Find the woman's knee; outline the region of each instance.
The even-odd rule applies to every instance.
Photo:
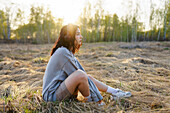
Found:
[[[88,77],[86,73],[83,71],[79,69],[76,71],[76,79],[79,80],[85,81],[89,79],[86,77]]]

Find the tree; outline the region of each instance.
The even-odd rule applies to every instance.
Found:
[[[168,8],[169,10],[168,5],[169,5],[168,1],[165,0],[164,4],[165,3],[164,7],[165,5],[164,14],[164,33],[163,40],[167,39],[166,38],[167,26],[168,26],[167,23],[169,21],[166,21],[170,19],[166,17],[169,15],[167,15],[168,13]]]
[[[57,36],[55,37],[59,37],[60,29],[62,28],[63,24],[63,19],[62,18],[58,18],[57,21],[56,26],[57,34],[56,32]],[[54,29],[55,29],[55,28],[54,27]]]
[[[105,25],[104,30],[104,37],[103,41],[110,41],[111,39],[110,32],[111,34],[110,27],[110,23],[111,19],[110,21],[111,18],[109,14],[105,16],[104,23],[104,27]]]
[[[50,10],[48,8],[47,10],[44,14],[43,18],[43,22],[42,26],[43,26],[44,44],[46,42],[51,43],[51,38],[53,34],[56,30],[54,30],[56,27],[57,31],[57,36],[56,34],[57,38],[59,34],[58,29],[60,29],[62,25],[63,21],[62,19],[58,19],[57,22],[57,27],[55,24],[54,17],[52,15]]]
[[[25,19],[24,15],[24,11],[22,11],[19,7],[18,10],[16,14],[16,16],[14,20],[15,26],[19,26],[17,27],[24,26],[25,25],[24,20]],[[19,39],[19,36],[21,40],[23,37],[25,44],[27,41],[26,31],[23,27],[22,32],[16,32],[16,41],[18,37]]]
[[[130,33],[131,29],[130,22],[132,19],[132,0],[128,1],[124,1],[125,3],[123,4],[129,4],[124,6],[126,9],[124,10],[127,10],[127,13],[125,17],[125,21],[126,31],[127,29],[126,34],[126,40],[128,43],[131,39]],[[129,3],[126,3],[127,2]]]
[[[86,37],[86,42],[91,42],[91,40],[93,36],[92,34],[93,30],[93,21],[91,13],[91,9],[92,10],[90,2],[88,2],[87,5],[87,30],[86,28],[87,32],[86,30],[87,34],[86,36],[85,39]]]
[[[166,40],[170,40],[170,1],[168,4],[167,13],[167,17],[166,15],[167,19],[167,22],[166,20],[167,23],[166,22],[167,27],[167,35],[168,39]]]
[[[154,5],[152,1],[153,0],[150,0],[150,9],[151,11],[149,21],[150,27],[151,31],[150,29],[151,33],[151,40],[153,40],[153,31],[152,28],[153,30],[153,26],[154,12],[155,12],[154,9]]]
[[[6,7],[6,15],[7,29],[7,38],[9,41],[11,34],[11,28],[10,15],[10,8],[8,7]]]
[[[162,19],[163,21],[162,16],[163,18],[163,13],[161,9],[157,9],[156,12],[156,18],[157,16],[156,20],[158,29],[157,41],[161,40],[160,39],[161,29],[162,26],[160,25],[163,23]]]
[[[35,27],[33,30],[35,31],[30,30],[34,33],[31,34],[35,33],[36,39],[36,43],[43,43],[44,41],[43,33],[42,28],[43,19],[44,13],[43,14],[44,10],[45,9],[41,6],[40,8],[40,6],[36,7],[32,6],[30,10],[31,10],[30,19],[29,20],[29,24],[35,24],[36,29]]]
[[[96,41],[101,41],[101,16],[103,19],[103,15],[104,11],[102,7],[102,0],[98,0],[95,6],[96,11],[95,9],[94,23],[95,27],[97,31],[96,32]]]
[[[2,10],[0,10],[0,38],[5,40],[7,39],[7,34],[6,36],[7,32],[6,27],[7,29],[6,15],[4,11]],[[1,38],[1,37],[2,37],[3,38]]]
[[[115,13],[112,18],[113,18],[112,21],[112,37],[110,41],[118,41],[118,36],[117,38],[119,31],[119,20],[117,15]]]

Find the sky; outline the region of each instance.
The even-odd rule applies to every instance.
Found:
[[[88,3],[86,2],[90,2],[92,5],[93,8],[97,0],[0,0],[0,9],[2,9],[4,10],[6,6],[11,7],[11,8],[13,12],[17,11],[17,8],[21,8],[25,12],[25,16],[29,16],[30,12],[31,5],[37,6],[41,6],[42,4],[46,9],[47,7],[52,11],[52,15],[57,18],[64,18],[64,24],[73,23],[75,23],[80,15],[83,11],[84,5]],[[119,18],[126,15],[126,13],[129,13],[127,9],[128,5],[128,0],[102,0],[102,5],[105,14],[112,14],[116,13],[117,14]],[[140,5],[140,11],[141,15],[139,19],[140,21],[145,23],[146,27],[146,29],[149,29],[149,20],[150,8],[149,10],[150,5],[149,4],[150,0],[133,0],[132,8],[134,9],[136,7],[135,4],[136,4],[135,1],[139,1]],[[161,7],[159,6],[163,5],[161,1],[165,1],[163,0],[152,0],[156,5],[156,7]],[[10,4],[13,3],[15,4]]]

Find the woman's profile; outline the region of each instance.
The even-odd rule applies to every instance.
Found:
[[[43,79],[43,90],[42,95],[44,100],[47,101],[62,101],[66,99],[75,98],[76,98],[78,90],[84,97],[85,101],[89,102],[93,101],[95,102],[99,102],[100,104],[104,103],[102,101],[103,98],[99,91],[110,93],[114,98],[130,97],[132,93],[128,92],[125,92],[119,89],[116,89],[105,84],[97,80],[91,76],[87,74],[79,62],[75,57],[74,54],[79,51],[80,46],[81,47],[83,38],[81,34],[80,30],[78,26],[71,24],[69,24],[62,27],[59,37],[51,51],[51,56],[46,68],[45,73]]]

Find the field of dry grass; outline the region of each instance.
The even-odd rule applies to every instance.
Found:
[[[123,99],[117,101],[111,100],[110,95],[102,92],[103,100],[107,104],[104,106],[98,107],[96,103],[85,103],[76,101],[64,102],[49,102],[47,103],[42,100],[42,94],[41,96],[43,80],[42,80],[46,66],[50,57],[50,51],[53,45],[53,44],[42,45],[16,44],[1,44],[0,47],[0,112],[6,110],[15,111],[20,112],[18,111],[32,112],[34,111],[47,112],[51,111],[52,112],[56,111],[61,112],[102,112],[147,112],[170,112],[170,42],[151,42],[129,43],[119,43],[114,42],[110,43],[96,43],[84,44],[81,48],[79,52],[75,55],[85,69],[87,73],[92,75],[95,78],[113,87],[132,92],[132,97]]]

